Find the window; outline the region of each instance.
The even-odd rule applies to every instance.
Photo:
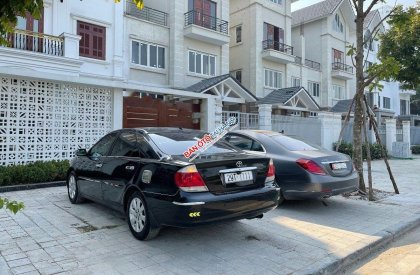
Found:
[[[242,26],[237,26],[236,29],[236,43],[241,43],[242,41]]]
[[[266,69],[264,71],[265,76],[264,74],[265,83],[264,86],[268,88],[273,88],[277,89],[278,88],[282,88],[282,72]]]
[[[366,61],[365,71],[369,70],[369,68],[374,64],[372,62],[368,61]]]
[[[289,115],[290,113],[290,116],[295,116],[300,117],[301,115],[301,111],[290,111]]]
[[[106,27],[99,26],[92,24],[79,21],[77,23],[77,34],[82,37],[79,43],[79,55],[82,56],[96,59],[105,60],[105,55]]]
[[[310,94],[315,97],[319,97],[320,95],[320,84],[316,82],[314,82],[308,81],[308,89]]]
[[[164,132],[166,131],[159,131],[158,133],[148,134],[152,141],[160,150],[166,154],[173,156],[178,155],[182,156],[186,149],[192,146],[197,146],[197,140],[201,139],[204,136],[205,132],[190,131],[187,130],[183,131],[178,131],[175,135],[173,131]],[[234,153],[238,151],[235,148],[229,145],[222,141],[219,141],[205,151],[201,155],[221,154],[226,153]]]
[[[391,109],[391,102],[390,98],[386,97],[383,97],[383,108],[387,109]]]
[[[284,43],[284,30],[278,27],[264,22],[263,31],[264,38],[263,36],[264,41],[269,41],[268,47],[273,49],[280,50],[280,46],[279,43],[282,44]]]
[[[381,105],[381,98],[378,94],[378,106],[380,109]]]
[[[272,2],[276,4],[281,5],[282,4],[282,0],[269,0]]]
[[[243,136],[233,135],[227,135],[224,140],[235,146],[239,148],[239,149],[251,151],[264,152],[262,145],[258,142],[252,139]]]
[[[333,57],[333,62],[336,63],[344,63],[344,53],[341,51],[334,49],[332,49]]]
[[[132,41],[132,63],[144,66],[163,69],[165,68],[165,48],[161,46],[134,41]]]
[[[128,131],[130,132],[125,132],[120,135],[115,143],[111,153],[111,157],[112,156],[138,157],[143,158],[151,158],[155,159],[159,157],[157,155],[154,151],[141,135],[132,131]]]
[[[344,99],[344,87],[342,86],[336,85],[332,85],[333,89],[334,97],[336,99]]]
[[[338,32],[343,33],[343,25],[341,21],[340,16],[337,14],[336,14],[333,21],[333,30]]]
[[[108,153],[118,133],[114,133],[116,132],[108,134],[104,137],[98,142],[90,149],[89,154],[90,155],[94,157],[106,156]]]
[[[189,51],[189,72],[206,75],[211,76],[215,76],[216,70],[216,57],[212,55],[197,52],[193,51]]]
[[[129,131],[131,132],[127,132],[121,133],[121,134],[116,141],[110,155],[113,156],[137,157],[139,157],[139,151],[137,147],[137,143],[136,136],[135,132]]]
[[[407,108],[407,100],[400,100],[400,115],[408,115]]]
[[[241,83],[242,83],[242,70],[235,70],[237,71],[232,71],[231,74],[232,78],[233,77]]]
[[[301,86],[301,79],[297,77],[291,77],[292,87],[296,87]]]
[[[318,113],[317,112],[313,112],[311,111],[309,116],[312,117],[317,117],[318,115]]]

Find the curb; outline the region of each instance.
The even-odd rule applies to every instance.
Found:
[[[331,254],[326,257],[309,268],[298,270],[297,273],[302,274],[343,274],[351,265],[368,256],[370,252],[378,249],[389,244],[391,242],[420,225],[420,216],[415,214],[415,218],[403,224],[394,225],[375,234],[381,237],[377,240],[370,243],[359,242],[360,247],[342,258]]]
[[[54,187],[65,186],[67,182],[63,181],[56,181],[54,182],[39,183],[25,184],[20,185],[4,186],[0,187],[0,193],[18,191],[29,190],[34,189],[45,188]]]

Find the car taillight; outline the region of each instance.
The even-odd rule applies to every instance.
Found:
[[[305,159],[299,159],[295,162],[299,165],[304,169],[311,173],[319,175],[326,175],[326,174],[322,167],[321,168],[318,164],[311,160]]]
[[[204,182],[195,165],[190,165],[179,170],[175,175],[175,184],[182,190],[188,192],[204,192],[208,191],[208,189]]]
[[[267,170],[266,182],[269,182],[274,181],[275,177],[275,169],[274,164],[272,159],[270,159],[268,171]]]

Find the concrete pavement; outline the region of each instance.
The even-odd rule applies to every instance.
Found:
[[[335,272],[350,263],[402,232],[420,223],[420,180],[416,180],[420,166],[420,159],[412,160],[391,160],[402,195],[389,197],[379,202],[372,202],[336,197],[326,200],[326,205],[318,201],[296,201],[288,202],[264,216],[262,220],[247,220],[191,229],[164,228],[156,240],[145,242],[136,241],[131,235],[122,215],[94,203],[75,205],[69,204],[65,187],[60,187],[5,193],[8,197],[26,202],[26,209],[15,216],[0,209],[0,274],[217,274],[302,274]],[[388,186],[383,177],[385,169],[383,162],[375,161],[373,167],[376,189]]]
[[[420,230],[414,230],[401,237],[402,238],[390,244],[390,246],[380,250],[379,253],[375,253],[370,257],[362,261],[357,263],[344,273],[347,274],[359,274],[363,275],[374,274],[416,274],[420,274]]]

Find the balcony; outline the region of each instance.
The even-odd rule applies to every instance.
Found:
[[[15,30],[15,32],[7,35],[8,45],[11,48],[39,53],[56,56],[63,56],[63,50],[64,38],[62,37],[52,36],[40,33],[26,31],[24,30]]]
[[[129,15],[139,19],[144,20],[160,25],[167,26],[167,22],[168,14],[164,12],[147,7],[145,7],[141,10],[139,10],[135,4],[131,1],[127,1],[126,8],[126,15]]]
[[[339,79],[348,80],[354,78],[353,67],[349,65],[347,65],[343,63],[338,62],[334,62],[333,64],[332,62],[332,77],[338,78]]]
[[[80,72],[80,68],[83,62],[79,61],[79,44],[80,36],[71,34],[64,33],[59,36],[54,36],[46,34],[17,29],[12,33],[6,35],[8,43],[6,46],[0,46],[0,73],[23,75],[27,74],[35,77],[37,73],[41,76],[46,73],[55,74],[63,74],[67,76],[78,76]]]
[[[263,50],[262,57],[267,60],[285,64],[291,63],[295,63],[295,56],[293,56],[293,47],[279,42],[280,41],[269,40],[265,40],[262,42]]]
[[[321,64],[318,62],[313,61],[308,59],[305,59],[305,66],[306,66],[313,69],[317,70],[321,70]]]
[[[198,10],[193,10],[185,13],[185,22],[184,35],[187,37],[220,46],[229,43],[230,39],[228,34],[228,30],[229,26],[227,21],[214,17],[204,14]]]

